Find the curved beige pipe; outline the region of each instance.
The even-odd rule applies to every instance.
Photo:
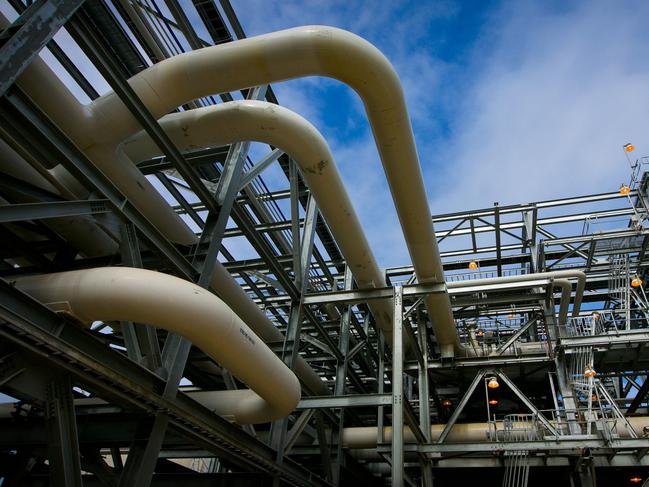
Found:
[[[66,312],[83,322],[126,320],[151,324],[184,336],[253,390],[232,391],[238,400],[227,403],[229,409],[220,412],[241,424],[267,422],[287,416],[296,406],[300,398],[300,385],[296,377],[286,366],[227,305],[206,290],[184,280],[165,274],[141,269],[108,267],[20,278],[15,281],[17,287],[59,312]]]
[[[197,242],[196,237],[182,220],[135,166],[121,153],[115,155],[116,147],[92,146],[92,131],[88,129],[92,120],[88,106],[81,106],[59,79],[43,61],[37,58],[32,63],[19,80],[19,84],[68,136],[78,144],[87,146],[86,155],[111,178],[113,182],[129,199],[166,237],[175,242],[192,244]],[[266,342],[281,342],[285,337],[247,295],[224,267],[217,261],[210,283],[211,288]],[[295,372],[310,392],[319,395],[330,394],[328,387],[301,356],[295,365]],[[67,175],[65,171],[55,168],[49,172],[54,175],[69,188],[78,188],[78,183]],[[87,194],[78,194],[79,198]],[[139,127],[132,131],[137,132]]]
[[[283,107],[265,102],[248,100],[230,102],[208,107],[167,115],[158,122],[181,152],[207,147],[221,146],[241,141],[253,141],[265,143],[279,148],[290,155],[301,168],[303,176],[318,204],[319,209],[333,234],[345,260],[352,271],[359,289],[386,287],[384,276],[378,266],[345,187],[327,143],[315,127],[299,115]],[[145,132],[141,131],[135,136],[127,140],[122,147],[131,160],[137,162],[160,154],[160,150]],[[368,304],[387,338],[391,340],[393,312],[391,304],[387,301],[375,301]]]
[[[456,423],[445,440],[448,443],[470,443],[491,441],[488,437],[491,426],[487,423]],[[378,428],[374,427],[352,427],[344,428],[342,438],[343,446],[353,449],[377,448],[377,438]],[[643,437],[643,428],[649,425],[649,416],[627,418],[638,437]],[[442,424],[431,425],[431,441],[435,443],[446,425]],[[404,426],[404,443],[416,443],[416,439],[409,427]],[[384,437],[386,442],[391,442],[392,436],[392,426],[384,427]],[[624,438],[630,437],[628,430],[621,426],[617,432]],[[498,421],[498,431],[503,429],[502,422]]]
[[[312,26],[296,28],[194,51],[165,60],[141,72],[129,80],[130,85],[155,117],[159,118],[184,103],[202,96],[304,76],[328,76],[346,83],[358,93],[364,102],[417,276],[420,283],[443,282],[444,277],[409,119],[399,78],[385,56],[368,42],[353,34],[336,28]],[[109,93],[67,118],[57,120],[68,133],[74,134],[80,147],[160,229],[169,224],[168,234],[178,221],[175,215],[162,215],[159,202],[150,204],[144,189],[137,187],[138,175],[129,168],[130,173],[113,167],[115,161],[109,149],[140,129],[137,122],[115,93]],[[447,292],[428,296],[426,302],[436,336],[444,355],[452,355],[457,336]],[[40,95],[39,105],[51,106],[53,102]],[[177,227],[173,238],[180,242],[183,236]],[[61,109],[52,107],[53,112]]]
[[[567,321],[568,310],[572,288],[572,284],[566,279],[557,279],[552,281],[553,287],[557,287],[561,288],[561,293],[559,315],[558,326],[564,326]]]
[[[385,57],[373,46],[357,36],[338,29],[317,26],[293,29],[190,52],[159,63],[133,77],[129,83],[155,116],[159,117],[185,102],[209,94],[286,79],[310,75],[330,76],[345,82],[355,89],[364,101],[401,222],[416,273],[420,282],[443,282],[443,271],[427,203],[411,129],[398,77]],[[109,93],[60,122],[78,136],[80,145],[95,155],[94,162],[101,166],[113,163],[102,156],[106,146],[112,146],[138,129],[137,122],[115,94]],[[463,349],[458,339],[447,293],[440,293],[427,297],[426,303],[443,356],[453,355],[453,349]],[[156,221],[177,217],[156,213]],[[122,177],[122,183],[134,190],[132,180]],[[53,105],[52,101],[41,95],[40,104]],[[155,205],[147,205],[147,212],[155,213]]]

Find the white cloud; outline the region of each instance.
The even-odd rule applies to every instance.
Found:
[[[491,12],[477,39],[468,34],[471,55],[465,59],[466,46],[458,46],[458,55],[446,53],[444,61],[437,56],[446,40],[434,27],[446,21],[463,29],[465,11],[459,11],[453,2],[419,5],[403,1],[383,3],[380,9],[370,0],[286,1],[240,0],[233,3],[249,36],[304,24],[327,24],[350,30],[371,41],[388,56],[402,78],[433,213],[489,206],[495,201],[506,204],[615,190],[628,176],[628,166],[620,146],[629,141],[636,143],[638,155],[649,152],[646,140],[649,103],[649,59],[644,51],[649,35],[643,22],[649,15],[649,4],[639,1],[611,2],[599,1],[552,5],[548,2],[509,2]],[[329,141],[371,245],[381,266],[401,264],[409,261],[372,136],[364,124],[364,111],[357,97],[344,94],[335,84],[310,80],[281,84],[278,88],[280,102],[311,120]],[[330,113],[335,102],[353,107],[339,120],[332,121]]]
[[[417,8],[417,15],[412,15],[409,1],[384,2],[378,9],[376,3],[368,0],[350,1],[337,0],[304,2],[296,0],[269,2],[258,0],[241,0],[233,3],[246,33],[250,36],[302,25],[321,24],[343,28],[366,38],[386,54],[402,77],[408,104],[413,108],[411,114],[417,125],[437,130],[437,122],[429,116],[434,99],[426,95],[440,83],[440,73],[446,69],[445,64],[427,54],[426,38],[430,23],[454,12],[453,5],[441,2]],[[400,265],[409,260],[396,213],[374,142],[366,120],[365,110],[357,95],[337,82],[318,78],[308,78],[274,85],[280,103],[305,117],[319,129],[328,141],[346,184],[355,209],[366,231],[368,240],[381,266]]]
[[[460,97],[459,113],[453,123],[453,132],[433,166],[427,164],[428,184],[433,212],[451,211],[491,205],[495,201],[507,204],[580,194],[614,191],[630,174],[621,146],[633,140],[642,155],[648,153],[647,124],[649,112],[649,61],[645,47],[649,39],[644,20],[649,14],[649,5],[645,2],[582,2],[560,12],[544,10],[541,4],[517,2],[493,14],[491,27],[477,44],[474,61],[466,70],[466,75],[473,78],[472,87]]]

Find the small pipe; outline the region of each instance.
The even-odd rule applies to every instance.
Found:
[[[518,283],[542,279],[576,279],[577,283],[576,287],[572,313],[573,317],[578,316],[585,288],[586,276],[584,272],[576,270],[563,270],[541,273],[526,274],[511,276],[472,280],[456,281],[447,283],[448,289],[453,289],[465,287],[487,285],[491,284]]]
[[[552,286],[561,288],[562,291],[560,300],[560,304],[558,325],[563,326],[567,323],[568,310],[572,288],[572,284],[566,279],[556,279],[552,281]]]
[[[220,409],[221,413],[240,424],[263,423],[284,417],[294,410],[301,396],[299,382],[294,374],[224,302],[206,290],[184,280],[169,275],[143,269],[107,267],[17,278],[14,282],[17,287],[57,311],[68,313],[82,322],[126,320],[145,323],[182,335],[193,343],[253,390],[225,391],[221,397],[236,396],[236,400],[229,401]]]

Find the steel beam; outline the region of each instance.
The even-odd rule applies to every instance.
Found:
[[[394,293],[393,288],[389,287],[358,290],[343,291],[320,293],[314,293],[307,295],[304,299],[305,305],[326,304],[351,304],[360,303],[375,299],[387,299],[392,297]],[[446,284],[418,284],[414,285],[403,286],[403,297],[414,297],[436,293],[441,293],[446,291]]]
[[[77,40],[95,66],[132,114],[140,123],[146,132],[172,163],[202,202],[211,211],[218,213],[218,207],[213,197],[203,183],[193,167],[187,163],[178,149],[164,131],[125,79],[119,75],[120,69],[113,56],[81,18],[75,18],[70,23],[70,29],[76,36]]]
[[[501,355],[513,344],[531,327],[537,322],[537,318],[534,314],[531,319],[517,330],[509,339],[500,345],[498,347],[490,356],[497,356]]]
[[[9,37],[0,48],[0,96],[5,94],[8,89],[58,31],[70,18],[83,3],[83,0],[40,0],[31,5],[12,25],[2,33],[2,37]]]
[[[280,157],[285,153],[280,149],[274,149],[272,151],[259,161],[255,163],[253,167],[245,173],[243,175],[241,179],[240,189],[244,188],[249,184],[258,176],[268,167]]]
[[[27,203],[6,205],[0,206],[0,223],[6,223],[30,220],[40,220],[53,218],[79,216],[85,216],[101,214],[110,212],[107,199],[99,199],[99,200],[77,201],[52,201],[41,203]]]
[[[82,487],[79,445],[77,433],[71,383],[69,376],[61,375],[52,380],[46,387],[46,402],[45,407],[46,427],[48,435],[48,457],[50,465],[50,478],[54,487]]]
[[[646,400],[647,394],[649,391],[649,376],[645,376],[645,378],[640,388],[637,392],[626,411],[627,415],[635,413],[642,403]]]
[[[521,401],[538,419],[548,430],[553,435],[558,438],[561,434],[556,429],[535,406],[509,378],[505,374],[498,370],[492,371],[500,378]]]
[[[487,370],[482,370],[477,373],[460,401],[454,411],[441,433],[436,443],[440,446],[445,440],[458,419],[464,408],[468,403],[476,388],[484,376],[487,372]]]

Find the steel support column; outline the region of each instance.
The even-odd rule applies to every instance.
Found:
[[[345,394],[345,389],[347,377],[347,370],[349,358],[350,330],[350,324],[351,306],[346,304],[340,322],[339,347],[344,359],[338,362],[336,370],[336,379],[334,391],[334,396],[341,396]],[[343,461],[342,436],[344,425],[345,413],[345,409],[340,409],[338,417],[338,426],[333,443],[337,445],[335,461],[333,468],[332,478],[334,485],[339,485],[340,479],[340,475]],[[352,290],[353,278],[350,267],[345,267],[344,290]]]
[[[46,396],[45,413],[48,442],[48,457],[50,465],[50,477],[54,487],[82,487],[79,447],[71,383],[68,376],[61,375],[54,378],[46,387]]]
[[[419,423],[420,429],[423,433],[426,443],[431,443],[430,397],[428,369],[428,349],[427,330],[426,323],[421,318],[421,313],[417,313],[418,320],[417,333],[419,341],[419,345],[422,355],[422,363],[418,365],[418,386],[419,408]],[[422,474],[422,487],[433,487],[432,463],[429,458],[420,458],[420,462]]]
[[[299,355],[301,327],[304,313],[304,297],[309,283],[308,274],[313,248],[318,211],[315,199],[310,195],[307,204],[304,229],[301,236],[299,226],[294,223],[299,221],[299,214],[296,207],[292,206],[293,232],[292,238],[293,242],[294,280],[291,284],[297,290],[297,297],[292,302],[285,338],[286,343],[290,344],[290,353],[283,357],[288,367],[293,368]],[[277,453],[277,462],[281,464],[284,458],[288,421],[288,417],[272,423],[270,434],[269,444]],[[274,481],[274,485],[279,485],[277,477]]]
[[[403,384],[403,361],[404,357],[403,342],[403,288],[400,286],[394,286],[394,315],[392,361],[392,396],[393,400],[392,407],[392,446],[391,450],[392,472],[392,478],[391,483],[392,487],[400,487],[404,485],[404,452],[403,448],[404,434]]]

